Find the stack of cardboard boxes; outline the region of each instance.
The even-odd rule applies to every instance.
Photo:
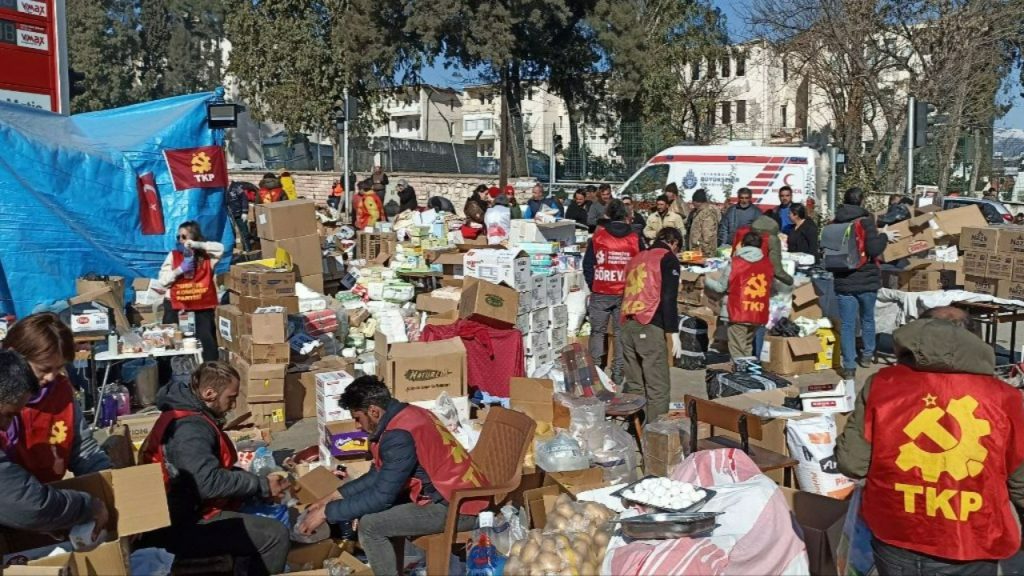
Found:
[[[351,374],[343,370],[328,372],[322,372],[314,375],[316,394],[316,411],[321,463],[329,463],[334,458],[366,458],[368,451],[368,435],[358,428],[349,411],[341,408],[340,399],[345,390],[354,380]]]
[[[289,253],[298,280],[311,289],[319,293],[324,293],[324,279],[321,241],[318,233],[315,212],[315,204],[314,200],[301,199],[267,204],[257,205],[255,215],[258,236],[261,240],[263,258],[274,258],[278,248],[282,248]]]
[[[1005,226],[966,227],[960,237],[960,247],[963,251],[964,290],[1007,299],[1024,300],[1024,228]]]

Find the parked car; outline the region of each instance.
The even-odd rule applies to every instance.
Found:
[[[993,200],[979,198],[965,197],[944,197],[942,207],[945,210],[971,205],[977,205],[981,210],[987,222],[991,224],[1002,224],[1012,222],[1013,216],[1009,209],[1000,202]]]

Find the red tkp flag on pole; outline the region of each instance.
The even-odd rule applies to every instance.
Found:
[[[204,146],[195,148],[171,150],[164,150],[164,156],[176,191],[180,191],[195,188],[225,188],[228,184],[228,179],[226,161],[223,148],[218,146]]]
[[[139,199],[141,228],[144,235],[161,235],[165,233],[165,228],[161,201],[152,171],[137,177],[137,191]]]

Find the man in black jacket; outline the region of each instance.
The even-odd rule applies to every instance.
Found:
[[[731,245],[738,240],[734,237],[741,228],[749,226],[762,214],[759,208],[752,203],[752,191],[746,187],[738,189],[737,196],[737,203],[728,207],[719,225],[718,243],[719,247]]]
[[[289,530],[278,520],[234,511],[247,499],[275,500],[290,487],[286,478],[275,475],[264,477],[233,467],[237,458],[232,442],[223,432],[224,417],[234,406],[239,393],[240,377],[234,368],[223,362],[206,362],[193,373],[190,383],[172,383],[161,391],[156,403],[162,412],[142,447],[139,461],[164,463],[171,526],[146,535],[146,546],[161,547],[180,557],[201,558],[230,554],[234,559],[249,559],[248,574],[277,574],[283,572],[290,545]]]
[[[669,410],[670,383],[668,343],[665,335],[678,335],[679,316],[677,300],[680,277],[680,264],[677,254],[682,245],[682,233],[674,227],[666,227],[659,231],[651,247],[633,258],[626,269],[625,289],[617,343],[623,347],[625,370],[625,392],[645,395],[647,399],[646,417],[649,423]],[[681,348],[677,338],[673,337],[673,356],[681,356]]]
[[[847,190],[844,195],[843,204],[837,208],[833,223],[850,223],[859,220],[863,226],[866,263],[855,270],[833,271],[840,318],[840,337],[843,377],[853,378],[857,365],[867,368],[871,365],[875,351],[875,308],[877,292],[881,287],[881,277],[877,259],[884,251],[889,239],[885,234],[879,234],[873,216],[862,207],[863,195],[861,189],[855,187]],[[863,344],[863,350],[858,358],[856,347],[856,337],[859,318]]]
[[[373,376],[362,376],[348,386],[340,399],[340,407],[350,411],[359,428],[369,434],[374,463],[370,472],[344,485],[336,492],[310,507],[299,529],[301,533],[311,533],[326,521],[332,524],[341,525],[358,520],[359,541],[375,574],[388,575],[401,573],[391,540],[440,533],[444,529],[451,496],[457,491],[485,487],[487,482],[466,451],[439,420],[428,410],[392,399],[387,385]],[[476,524],[476,514],[486,508],[488,502],[478,499],[462,501],[457,526],[459,531],[472,530]]]
[[[587,225],[588,211],[592,203],[586,199],[586,188],[578,188],[574,194],[572,203],[567,207],[565,217],[568,219],[575,220],[578,224]]]
[[[226,203],[233,222],[241,240],[244,252],[249,252],[251,248],[248,220],[249,194],[251,193],[255,199],[260,190],[252,183],[241,181],[234,181],[228,186]]]

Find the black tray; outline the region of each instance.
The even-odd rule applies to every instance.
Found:
[[[704,498],[687,507],[678,509],[661,506],[639,501],[623,496],[623,493],[631,489],[645,480],[658,477],[652,475],[648,475],[635,482],[629,484],[611,494],[611,495],[633,503],[667,512],[678,513],[686,513],[699,511],[706,503],[716,495],[716,491],[706,488],[700,487],[705,493]]]

